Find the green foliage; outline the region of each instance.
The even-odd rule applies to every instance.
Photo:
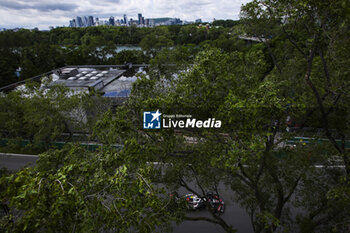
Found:
[[[1,184],[7,186],[6,191],[1,193],[1,197],[8,201],[11,208],[11,213],[9,221],[2,221],[1,228],[6,232],[36,232],[40,231],[51,232],[63,232],[72,231],[83,232],[112,231],[125,232],[131,230],[139,232],[153,232],[156,226],[160,226],[167,223],[171,218],[171,213],[164,207],[170,200],[162,201],[159,195],[163,192],[151,184],[149,178],[152,173],[152,168],[145,164],[134,166],[130,162],[130,154],[134,153],[137,157],[142,157],[141,147],[130,140],[119,153],[107,149],[103,152],[95,153],[90,153],[72,145],[60,151],[49,151],[40,155],[36,167],[23,169],[16,174],[1,178]]]
[[[17,141],[26,140],[30,140],[25,149],[36,153],[48,148],[59,138],[62,139],[61,134],[64,132],[70,135],[63,140],[70,140],[73,132],[79,131],[83,132],[91,129],[100,114],[106,111],[105,107],[109,105],[100,97],[92,97],[80,94],[74,93],[62,86],[54,86],[46,90],[34,84],[29,84],[21,91],[13,91],[6,95],[0,96],[0,120],[5,123],[0,125],[1,138],[8,138],[7,150],[21,150],[22,145]],[[88,114],[90,110],[93,114]]]
[[[17,51],[9,49],[10,48],[0,48],[0,55],[1,53],[0,60],[0,77],[4,77],[0,79],[0,86],[5,86],[12,83],[17,81],[18,79],[15,74],[15,70],[18,68],[19,60],[20,56]]]
[[[165,49],[153,59],[154,71],[143,77],[135,83],[129,104],[128,119],[132,119],[133,125],[129,125],[130,133],[137,135],[138,142],[149,145],[149,151],[155,154],[148,159],[173,165],[161,170],[167,174],[156,179],[168,184],[169,189],[176,189],[182,186],[190,192],[205,196],[207,191],[218,190],[218,185],[223,182],[231,188],[237,202],[246,209],[252,220],[254,232],[273,232],[283,229],[293,229],[298,223],[301,230],[305,229],[326,231],[330,229],[326,223],[317,226],[321,214],[336,224],[340,224],[348,221],[347,209],[349,203],[344,204],[337,201],[327,200],[327,192],[337,186],[337,180],[345,174],[337,168],[333,170],[317,170],[314,166],[314,162],[325,164],[336,152],[331,143],[321,144],[316,143],[302,144],[289,147],[283,142],[296,134],[287,131],[286,118],[290,116],[303,120],[308,119],[316,126],[315,118],[309,115],[308,107],[314,105],[313,94],[298,78],[304,74],[303,62],[294,50],[277,38],[267,44],[255,44],[242,50],[228,53],[218,49],[209,48],[212,43],[208,43],[193,61],[193,65],[189,66],[183,71],[160,66],[167,61],[178,61],[172,56],[178,52]],[[190,114],[196,118],[205,119],[212,116],[223,121],[221,129],[200,129],[180,130],[167,129],[146,132],[142,127],[141,113],[150,109],[160,109],[163,114]],[[303,216],[293,219],[289,206],[297,206],[310,213],[309,217]],[[271,54],[271,51],[287,53],[278,70]],[[230,228],[221,221],[216,223],[221,225],[228,232]],[[331,116],[332,127],[336,127],[336,119]],[[314,72],[320,72],[316,62]],[[120,122],[125,117],[116,115]],[[340,232],[346,228],[339,227]],[[187,64],[184,60],[179,64]]]
[[[162,26],[153,28],[121,27],[110,27],[104,26],[80,28],[58,28],[48,31],[44,31],[28,30],[22,29],[16,32],[12,31],[0,32],[0,51],[2,55],[0,59],[0,86],[4,86],[11,83],[38,75],[66,65],[80,65],[93,64],[97,65],[118,64],[123,64],[126,62],[139,63],[148,63],[150,58],[146,54],[151,55],[153,59],[159,51],[166,47],[172,47],[175,45],[198,44],[205,40],[217,40],[221,34],[227,34],[227,31],[221,28],[213,28],[208,31],[204,28],[199,28],[194,25],[174,25],[172,26]],[[124,51],[117,53],[115,48],[119,45],[139,45],[146,52],[138,51]],[[19,80],[15,75],[15,70],[20,67],[22,68]]]
[[[149,73],[153,76],[157,76],[159,77],[164,76],[171,79],[171,75],[178,73],[180,71],[185,70],[188,66],[194,62],[194,59],[199,50],[195,45],[190,44],[185,46],[178,46],[171,48],[165,48],[158,52],[157,54],[150,62],[151,65]]]
[[[240,20],[215,20],[214,22],[213,20],[212,26],[216,26],[229,27],[233,27],[239,24],[240,24]]]
[[[136,230],[142,232],[154,231],[155,227],[171,220],[204,220],[186,214],[182,204],[167,200],[164,190],[157,189],[155,184],[161,183],[169,192],[181,188],[205,198],[207,191],[220,192],[223,185],[229,190],[237,203],[250,215],[254,232],[300,231],[305,232],[348,232],[349,220],[349,187],[350,160],[345,145],[349,137],[349,44],[349,5],[347,1],[277,1],[255,0],[242,6],[240,22],[217,21],[211,29],[194,25],[148,28],[124,27],[60,28],[47,33],[22,31],[15,33],[0,34],[0,41],[4,41],[4,46],[23,46],[21,60],[25,76],[61,64],[60,51],[67,62],[106,64],[127,62],[134,59],[141,63],[151,58],[150,72],[141,75],[134,85],[131,96],[125,106],[117,108],[115,115],[108,111],[102,117],[96,116],[86,126],[92,134],[92,139],[102,143],[102,150],[97,153],[89,153],[75,146],[59,151],[49,151],[41,155],[37,167],[25,169],[1,181],[6,190],[2,195],[14,207],[10,222],[2,221],[6,229],[17,231],[93,231],[107,230],[116,231]],[[15,138],[25,135],[35,142],[43,140],[52,141],[65,127],[62,108],[70,112],[70,100],[65,99],[64,90],[60,96],[52,94],[48,101],[34,96],[28,100],[15,91],[1,101],[2,130]],[[144,130],[142,126],[142,112],[158,109],[164,114],[190,114],[195,118],[204,120],[214,117],[223,122],[220,129],[176,129]],[[220,225],[226,232],[232,232],[235,226],[231,226],[209,206],[207,221]],[[144,51],[126,51],[114,54],[115,45],[127,43],[140,45]],[[303,136],[305,125],[311,129],[309,142],[292,145],[287,141],[296,136]],[[12,38],[25,36],[29,38],[18,44],[5,42],[2,34]],[[4,50],[12,58],[3,62],[16,67],[14,50]],[[51,41],[49,46],[31,43],[33,37]],[[288,118],[297,121],[299,128],[294,131],[286,122]],[[243,35],[260,39],[261,43],[237,39]],[[122,144],[123,148],[119,153],[108,148],[115,144]],[[340,158],[339,163],[345,165],[345,169],[332,165],[333,158]],[[51,59],[42,53],[46,49],[60,60]],[[296,216],[290,211],[301,208],[301,213]],[[42,54],[46,59],[37,58],[34,54]]]
[[[62,51],[59,46],[51,45],[43,43],[38,44],[33,45],[35,46],[26,47],[20,50],[21,52],[21,62],[19,65],[22,69],[20,76],[22,80],[44,73],[56,68],[64,66],[65,64],[62,54]]]
[[[154,34],[150,34],[143,38],[139,45],[140,45],[141,48],[146,51],[153,57],[155,56],[157,52],[161,50],[162,48],[169,47],[173,45],[173,41],[166,36],[167,32],[167,31],[162,32],[164,33]]]

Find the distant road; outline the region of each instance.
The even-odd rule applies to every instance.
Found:
[[[0,168],[5,167],[9,170],[12,171],[17,171],[26,166],[33,166],[38,158],[38,156],[36,155],[15,154],[10,153],[0,153]]]

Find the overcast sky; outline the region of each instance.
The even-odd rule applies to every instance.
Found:
[[[122,18],[122,14],[127,14],[128,19],[132,18],[136,19],[138,13],[142,13],[145,18],[166,17],[175,17],[190,21],[200,18],[205,21],[212,21],[213,18],[220,19],[238,19],[241,5],[250,1],[248,0],[196,0],[192,1],[188,0],[76,0],[74,1],[68,0],[0,0],[0,28],[12,28],[17,27],[46,29],[50,26],[69,26],[69,20],[78,16],[90,15],[101,18],[108,18],[113,15],[116,18]]]

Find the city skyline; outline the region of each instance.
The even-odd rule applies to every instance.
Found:
[[[122,15],[124,17],[119,19],[112,16],[106,19],[98,18],[97,16],[94,20],[93,16],[78,16],[74,18],[69,21],[69,27],[81,27],[100,26],[104,25],[113,26],[129,26],[146,27],[150,27],[164,25],[180,25],[194,22],[184,22],[180,20],[182,19],[176,18],[169,18],[165,17],[161,18],[145,18],[142,13],[138,13],[137,19],[130,18],[128,19],[126,14]],[[196,19],[195,22],[201,22],[201,19]],[[54,27],[50,27],[50,29],[52,28]]]
[[[158,0],[148,0],[144,1],[136,0],[132,1],[120,0],[103,0],[99,1],[85,0],[79,0],[73,1],[63,0],[59,2],[51,0],[47,1],[33,0],[29,1],[19,0],[0,0],[0,28],[14,28],[18,27],[25,28],[32,28],[36,27],[42,30],[46,30],[51,26],[69,26],[69,21],[77,16],[91,15],[95,18],[108,19],[112,16],[115,18],[123,18],[124,14],[131,18],[138,20],[138,13],[142,13],[145,18],[156,18],[163,17],[180,18],[185,21],[193,21],[200,18],[204,21],[212,21],[213,18],[220,19],[238,19],[241,5],[250,1],[248,0],[235,0],[227,1],[219,0],[217,1],[199,0],[194,3],[187,0],[170,1]]]

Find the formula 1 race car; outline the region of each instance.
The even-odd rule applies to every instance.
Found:
[[[203,209],[205,207],[205,203],[204,202],[201,198],[194,194],[186,194],[185,197],[185,199],[187,203],[188,209],[192,210]]]
[[[224,213],[224,202],[222,198],[217,194],[211,193],[213,192],[208,192],[206,196],[206,201],[208,202],[215,212],[220,213]]]
[[[170,196],[176,203],[180,203],[183,197],[185,199],[186,205],[189,210],[195,210],[204,209],[205,207],[209,207],[210,209],[216,213],[221,214],[219,213],[224,213],[224,203],[223,199],[217,194],[212,193],[214,192],[208,192],[205,197],[202,198],[195,194],[187,194],[181,197],[179,196],[177,192],[174,192],[170,194]]]

